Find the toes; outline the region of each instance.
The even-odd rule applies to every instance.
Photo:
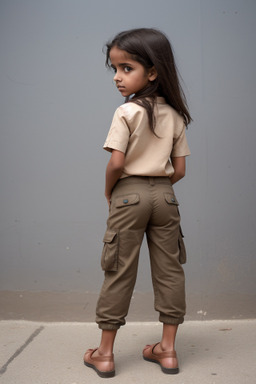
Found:
[[[143,350],[144,351],[152,346],[150,345],[146,345]]]

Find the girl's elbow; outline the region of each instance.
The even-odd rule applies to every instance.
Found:
[[[113,171],[117,172],[119,171],[120,173],[123,169],[125,164],[125,157],[124,153],[116,150],[112,152],[112,155],[109,163]]]
[[[122,173],[122,172],[124,168],[124,166],[120,164],[118,164],[115,169],[116,172],[121,173]]]
[[[120,161],[112,161],[111,166],[112,170],[116,172],[122,172],[122,171],[124,167],[124,162]]]
[[[183,170],[181,170],[180,173],[180,177],[181,179],[185,177],[186,173],[185,169]]]
[[[185,170],[180,170],[175,172],[175,177],[177,180],[178,181],[184,178],[186,173]]]

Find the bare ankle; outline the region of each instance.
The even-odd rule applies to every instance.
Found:
[[[160,348],[163,352],[170,351],[175,351],[175,348],[173,344],[166,343],[161,341],[160,344]]]
[[[99,347],[98,350],[99,357],[100,356],[111,356],[113,352],[111,351],[113,350],[104,349]]]

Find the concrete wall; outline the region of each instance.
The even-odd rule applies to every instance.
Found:
[[[104,195],[104,174],[109,155],[102,148],[115,108],[124,101],[112,84],[112,74],[105,69],[102,47],[108,39],[121,30],[142,26],[159,28],[168,35],[174,47],[178,66],[184,81],[184,87],[194,120],[188,131],[188,138],[192,154],[187,163],[187,176],[175,189],[179,200],[188,254],[188,262],[185,268],[187,279],[187,291],[203,296],[227,293],[250,295],[255,294],[255,251],[256,243],[255,228],[256,218],[255,189],[256,173],[255,138],[256,65],[255,36],[256,1],[252,0],[135,0],[126,1],[120,0],[97,1],[86,0],[0,0],[0,7],[0,222],[0,290],[84,291],[97,292],[101,287],[102,273],[99,265],[107,211]],[[136,289],[143,292],[151,291],[150,272],[145,243],[142,248],[139,274]]]

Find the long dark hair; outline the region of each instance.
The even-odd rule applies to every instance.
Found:
[[[166,36],[161,32],[155,29],[145,28],[139,28],[118,33],[112,41],[106,44],[106,66],[111,67],[110,56],[110,51],[114,46],[129,53],[133,59],[143,65],[145,69],[149,69],[154,66],[158,75],[154,81],[150,82],[148,86],[136,94],[130,99],[126,99],[126,101],[131,101],[144,107],[147,111],[150,127],[153,132],[155,124],[154,117],[154,106],[156,96],[161,96],[165,98],[166,102],[178,112],[183,117],[186,127],[192,120],[188,108],[185,95],[180,84],[177,68],[175,62],[172,48],[170,43]]]

